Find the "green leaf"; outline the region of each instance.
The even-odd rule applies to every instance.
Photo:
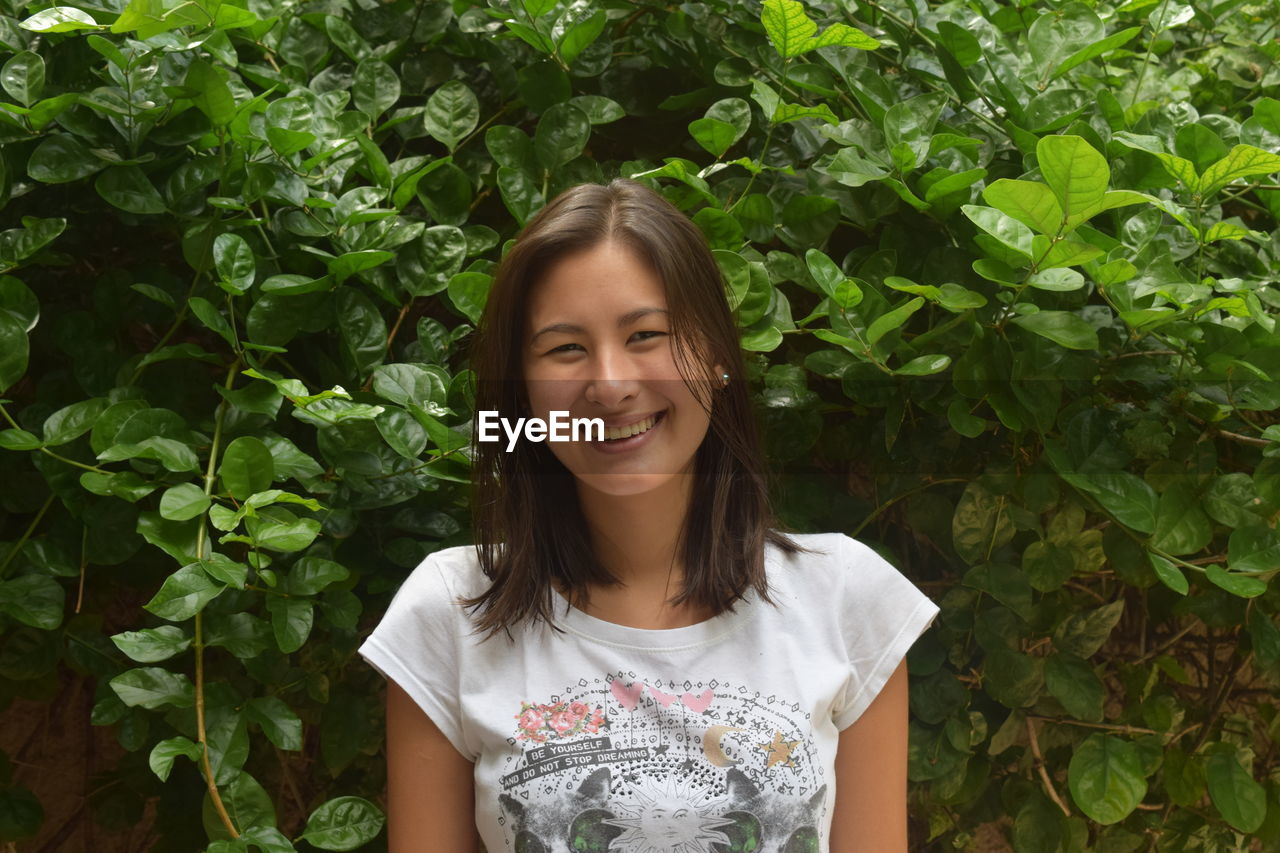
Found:
[[[565,64],[571,66],[580,54],[596,40],[603,31],[609,18],[604,10],[597,10],[585,18],[578,21],[568,28],[557,46],[559,54]],[[573,14],[574,10],[568,9],[561,21]]]
[[[1069,135],[1043,137],[1037,145],[1036,152],[1041,173],[1056,196],[1065,221],[1062,234],[1069,233],[1086,220],[1103,200],[1110,179],[1110,171],[1105,158],[1082,137]]]
[[[45,137],[31,154],[27,164],[28,174],[35,180],[44,183],[68,183],[91,175],[102,169],[105,164],[91,153],[78,138],[55,132]]]
[[[167,489],[161,498],[159,508],[161,516],[169,520],[182,521],[201,516],[211,504],[209,497],[197,486],[191,483],[183,483]]]
[[[981,60],[983,54],[980,44],[975,36],[966,29],[950,21],[943,20],[938,23],[937,28],[940,41],[962,67],[967,68]]]
[[[923,297],[917,296],[900,306],[885,313],[872,322],[867,331],[867,341],[869,345],[873,345],[887,333],[902,326],[911,315],[924,305],[925,301]]]
[[[476,272],[463,272],[453,276],[450,280],[447,289],[448,296],[453,305],[474,324],[479,322],[492,281],[492,276],[484,273]]]
[[[186,445],[172,439],[152,436],[136,443],[117,444],[96,455],[99,461],[110,462],[141,458],[158,460],[168,471],[184,472],[197,470],[199,462],[196,454]]]
[[[214,240],[213,253],[216,269],[223,282],[235,293],[244,293],[251,288],[256,276],[256,261],[253,253],[247,242],[236,233],[223,233]]]
[[[8,580],[0,580],[0,611],[17,621],[44,631],[53,631],[62,624],[65,597],[63,588],[54,578],[41,574],[27,574]]]
[[[806,14],[802,3],[792,0],[764,0],[761,10],[761,21],[768,37],[781,57],[785,59],[794,57],[818,48],[828,46],[845,46],[868,50],[878,48],[879,41],[854,28],[842,23],[833,23],[821,35],[815,36],[818,27]]]
[[[553,53],[555,49],[554,45],[549,37],[537,29],[513,20],[507,20],[503,23],[508,29],[536,50],[549,55]]]
[[[142,663],[153,663],[168,659],[190,647],[192,640],[177,626],[165,625],[157,628],[148,628],[111,635],[110,639],[121,651],[134,661]]]
[[[276,640],[276,644],[281,652],[290,653],[298,650],[305,644],[312,628],[314,616],[314,602],[308,599],[288,598],[277,596],[268,596],[266,603],[271,616],[272,629]]]
[[[25,430],[17,429],[7,429],[0,432],[0,448],[13,451],[21,451],[37,449],[43,445],[39,437]]]
[[[424,116],[424,127],[429,134],[446,146],[452,154],[459,142],[476,128],[479,121],[479,105],[475,95],[467,85],[459,80],[451,80],[438,87],[428,99]]]
[[[114,692],[126,705],[154,710],[167,706],[178,708],[188,708],[194,705],[194,686],[186,676],[157,667],[143,667],[129,670],[111,679],[109,683]]]
[[[1228,543],[1228,566],[1234,572],[1267,572],[1280,567],[1280,533],[1263,523],[1256,521],[1248,525],[1239,527],[1231,533]]]
[[[1032,255],[1034,232],[1023,223],[994,208],[975,205],[962,205],[961,210],[971,221],[1001,244],[1029,261]]]
[[[376,122],[381,115],[395,105],[401,94],[401,86],[400,79],[390,65],[380,59],[365,59],[357,65],[352,90],[354,103],[357,109],[369,116],[370,120]],[[469,132],[475,125],[459,134],[459,138]]]
[[[55,6],[38,12],[20,23],[21,28],[31,31],[45,33],[58,33],[79,30],[101,28],[92,16],[74,6]]]
[[[1042,234],[1053,236],[1063,227],[1064,218],[1057,196],[1049,186],[1042,183],[1022,180],[1000,179],[986,186],[982,194],[988,204]]]
[[[69,405],[56,411],[46,418],[42,427],[44,446],[55,447],[69,443],[89,431],[108,406],[108,400],[104,397],[95,397]]]
[[[1160,497],[1157,507],[1156,521],[1151,542],[1156,549],[1175,556],[1196,553],[1206,546],[1212,538],[1211,523],[1200,507],[1200,498],[1197,490],[1185,482],[1179,480],[1167,487]]]
[[[1249,145],[1235,145],[1226,157],[1210,166],[1199,178],[1195,190],[1201,197],[1208,197],[1238,179],[1280,171],[1280,154],[1270,153]]]
[[[185,756],[193,762],[199,762],[204,753],[203,747],[185,737],[178,736],[162,740],[155,745],[150,752],[148,761],[151,769],[162,782],[167,781],[175,759],[180,756]]]
[[[934,354],[915,357],[902,366],[893,370],[894,375],[909,375],[913,376],[932,375],[945,370],[951,363],[950,356],[943,354]]]
[[[0,310],[0,391],[10,388],[18,382],[26,372],[29,355],[29,343],[24,325],[10,312]]]
[[[167,208],[163,199],[141,168],[135,165],[113,166],[100,174],[95,182],[95,189],[102,198],[114,206],[131,213],[140,214],[157,214],[166,212]]]
[[[39,97],[45,85],[45,61],[38,53],[28,50],[15,53],[0,69],[0,84],[6,92],[25,107],[30,107]]]
[[[704,117],[693,121],[688,126],[691,136],[708,152],[718,158],[736,141],[738,135],[732,125],[718,119]]]
[[[1205,571],[1206,579],[1235,596],[1243,598],[1254,598],[1266,592],[1268,586],[1265,581],[1253,576],[1225,571],[1222,567],[1216,564],[1210,564]]]
[[[1103,718],[1103,704],[1105,696],[1105,688],[1087,661],[1080,657],[1067,653],[1058,653],[1047,658],[1045,665],[1045,683],[1048,690],[1063,706],[1066,711],[1078,720],[1100,722]]]
[[[316,557],[304,557],[297,561],[290,572],[286,586],[291,595],[300,596],[317,594],[330,585],[348,578],[350,574],[346,568],[335,562]]]
[[[522,225],[545,203],[540,192],[530,176],[525,170],[505,167],[498,168],[497,181],[504,204],[516,220]]]
[[[1011,322],[1063,346],[1070,349],[1085,350],[1098,349],[1099,343],[1096,330],[1076,314],[1066,311],[1040,311],[1030,314],[1018,315],[1011,318]]]
[[[1074,749],[1068,768],[1068,782],[1072,797],[1079,808],[1091,819],[1103,825],[1115,824],[1131,814],[1146,794],[1147,784],[1142,771],[1142,762],[1137,749],[1132,743],[1111,735],[1095,733]]]
[[[225,587],[211,580],[198,563],[194,562],[180,568],[166,579],[154,597],[142,607],[160,617],[174,622],[183,621],[190,618],[203,609],[206,604],[221,593]]]
[[[236,500],[243,501],[255,493],[268,489],[274,478],[273,458],[269,449],[261,440],[251,436],[240,436],[227,446],[218,470],[223,486]]]
[[[1015,530],[1008,511],[1008,501],[1005,496],[993,494],[975,479],[967,485],[955,510],[952,520],[952,540],[957,553],[968,563],[972,565],[988,561],[990,553],[1013,538]]]
[[[364,799],[353,796],[344,796],[327,801],[316,809],[309,818],[301,837],[312,845],[324,850],[345,851],[354,850],[371,841],[379,834],[386,819],[376,806]]]
[[[1228,744],[1220,744],[1211,751],[1207,763],[1206,772],[1210,797],[1215,807],[1225,820],[1233,827],[1243,833],[1252,833],[1258,830],[1266,816],[1267,802],[1265,789],[1241,766],[1234,747]]]
[[[328,268],[334,280],[339,283],[343,282],[352,275],[374,268],[394,259],[395,255],[390,251],[375,250],[371,249],[345,253],[327,262]]]
[[[1047,80],[1053,68],[1078,49],[1101,40],[1104,30],[1102,22],[1094,11],[1083,3],[1067,3],[1035,18],[1027,30],[1027,43],[1031,60],[1035,67],[1038,79]]]
[[[764,0],[761,9],[761,22],[765,29],[768,38],[782,58],[791,58],[804,53],[817,30],[817,25],[807,16],[803,4],[797,0]]]
[[[1085,658],[1092,656],[1105,644],[1118,621],[1123,614],[1124,600],[1117,600],[1093,609],[1071,613],[1055,630],[1053,636],[1056,647],[1063,651]]]
[[[543,169],[556,169],[580,155],[590,136],[591,128],[589,119],[583,111],[569,103],[561,103],[550,107],[539,119],[533,141],[534,154]]]
[[[1167,559],[1153,552],[1148,552],[1149,561],[1158,579],[1168,587],[1185,596],[1189,590],[1188,582],[1182,571],[1173,563]]]
[[[983,664],[983,675],[984,685],[991,698],[1010,708],[1016,709],[1029,706],[1034,703],[1042,691],[1043,683],[1043,658],[1027,655],[1005,647],[998,647],[989,651]]]
[[[250,700],[246,707],[246,715],[249,721],[257,723],[270,741],[279,748],[294,751],[302,750],[303,738],[302,722],[294,711],[278,696],[260,696]]]
[[[588,117],[592,125],[608,124],[626,117],[625,109],[616,101],[602,95],[577,95],[570,99],[569,103],[581,109]]]
[[[811,106],[788,103],[780,103],[772,118],[775,123],[785,123],[807,118],[819,118],[831,125],[839,125],[839,119],[827,104],[820,104]]]
[[[904,161],[898,164],[902,173],[910,171],[923,163],[928,155],[935,125],[947,98],[943,93],[932,92],[896,103],[887,111],[883,121],[885,145],[891,152],[902,144],[909,153]]]
[[[827,174],[840,183],[852,187],[860,187],[872,181],[878,181],[888,176],[889,172],[861,156],[856,149],[851,147],[841,149],[826,168]]]
[[[188,305],[192,313],[208,328],[218,334],[230,345],[234,347],[236,343],[235,332],[227,320],[213,303],[202,297],[192,297],[188,298]]]
[[[235,561],[223,554],[215,552],[205,559],[195,561],[210,577],[227,585],[243,589],[247,578],[248,566]]]
[[[235,117],[236,105],[227,83],[217,69],[202,59],[197,59],[189,66],[185,79],[185,86],[194,91],[193,102],[215,127],[224,127]]]
[[[1056,79],[1081,64],[1110,52],[1128,43],[1143,29],[1139,26],[1125,29],[1118,32],[1078,50],[1060,63],[1048,78],[1051,80]]]

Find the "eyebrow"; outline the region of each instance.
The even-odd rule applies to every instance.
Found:
[[[547,333],[581,334],[586,331],[583,327],[568,323],[556,323],[544,327],[535,333],[528,344],[532,347],[539,337]],[[668,310],[654,307],[644,307],[629,312],[619,317],[617,327],[620,329],[633,324],[647,316],[654,313],[668,314]]]

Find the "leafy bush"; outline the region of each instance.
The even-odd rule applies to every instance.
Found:
[[[408,569],[433,549],[467,541],[468,340],[505,242],[548,198],[576,183],[632,175],[657,187],[700,225],[718,254],[750,361],[785,520],[799,530],[840,530],[874,541],[944,606],[938,625],[911,652],[913,832],[920,844],[963,849],[993,825],[1023,851],[1233,850],[1280,846],[1278,591],[1269,584],[1280,563],[1280,340],[1276,336],[1280,123],[1277,11],[1270,2],[1051,2],[876,0],[656,3],[105,0],[65,4],[3,0],[0,4],[0,198],[8,229],[0,233],[0,477],[0,697],[49,697],[63,666],[97,679],[93,724],[112,726],[128,754],[114,772],[133,794],[91,804],[104,824],[140,816],[143,798],[166,794],[160,850],[383,849],[380,677],[353,655]],[[41,807],[1,764],[0,839],[34,835]],[[137,599],[123,623],[110,603]]]

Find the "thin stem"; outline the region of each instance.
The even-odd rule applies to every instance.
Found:
[[[6,577],[8,567],[21,550],[34,531],[54,500],[54,494],[50,493],[19,539],[8,552],[0,566],[0,581]]]
[[[233,839],[239,838],[240,834],[232,821],[220,796],[209,757],[209,748],[205,725],[204,666],[204,647],[202,631],[202,612],[196,612],[194,619],[194,637],[192,645],[195,657],[195,699],[198,741],[202,746],[202,764],[211,801],[221,821]],[[215,428],[204,478],[204,494],[209,497],[212,492],[227,403],[225,396],[219,402],[215,418]],[[195,553],[198,559],[204,557],[206,527],[202,521],[198,529]],[[238,355],[227,371],[224,387],[230,391],[240,364]]]
[[[1132,93],[1130,101],[1129,108],[1133,108],[1137,100],[1145,74],[1150,63],[1154,41],[1160,30],[1153,28],[1151,35],[1149,39],[1143,62]],[[1168,0],[1162,0],[1161,6],[1157,11],[1155,16],[1158,20],[1161,19],[1168,4]]]

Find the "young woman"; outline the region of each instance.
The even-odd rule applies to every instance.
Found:
[[[619,180],[567,189],[528,223],[500,264],[474,346],[478,413],[495,412],[510,423],[559,413],[604,421],[604,439],[568,441],[475,442],[474,546],[454,547],[431,554],[409,576],[359,653],[386,678],[390,848],[393,853],[476,851],[481,840],[489,853],[729,853],[890,853],[906,851],[907,686],[904,655],[939,609],[871,548],[842,534],[784,535],[773,528],[737,333],[716,262],[697,226],[655,192],[637,181]]]

